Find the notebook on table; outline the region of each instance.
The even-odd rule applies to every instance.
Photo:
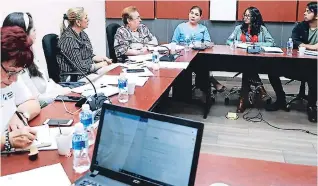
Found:
[[[194,185],[197,166],[202,138],[203,128],[202,123],[164,115],[111,105],[105,103],[103,107],[95,144],[91,167],[89,172],[74,183],[78,186],[93,185],[107,186],[144,185],[151,186],[163,185],[190,186]]]

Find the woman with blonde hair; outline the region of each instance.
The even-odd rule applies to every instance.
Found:
[[[58,42],[58,46],[64,53],[68,57],[77,65],[77,67],[87,75],[94,72],[103,67],[108,65],[108,64],[112,63],[112,60],[106,57],[100,57],[93,54],[93,48],[91,44],[90,40],[88,36],[84,31],[88,26],[89,22],[88,16],[83,7],[78,7],[69,9],[65,15],[64,13],[60,39]],[[69,63],[70,62],[61,55],[57,55],[57,61],[59,65],[60,71],[62,73],[76,71],[78,71],[76,67]],[[62,82],[68,79],[65,77],[60,77]],[[68,26],[64,25],[66,20],[68,22]]]

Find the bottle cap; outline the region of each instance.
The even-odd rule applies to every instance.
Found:
[[[74,126],[75,133],[82,133],[84,131],[84,127],[82,123],[76,123]]]
[[[87,104],[83,104],[82,106],[82,110],[85,111],[86,111],[90,110],[90,106]]]
[[[289,41],[292,41],[292,38],[289,38]]]

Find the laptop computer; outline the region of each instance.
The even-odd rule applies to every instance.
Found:
[[[169,186],[173,185],[178,186],[192,186],[194,185],[204,125],[198,122],[160,114],[131,109],[104,103],[99,124],[92,160],[89,172],[75,182],[75,186],[82,186],[86,185],[97,186],[117,186],[136,185],[141,186],[145,185],[150,186]]]

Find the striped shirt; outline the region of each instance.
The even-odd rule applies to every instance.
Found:
[[[93,49],[90,41],[87,34],[83,31],[78,34],[69,26],[63,33],[60,38],[58,42],[58,45],[65,54],[67,56],[86,74],[89,74],[91,70],[94,63],[92,58],[96,55],[93,54]],[[60,73],[78,71],[76,67],[74,66],[61,55],[57,55],[57,63],[59,64],[60,72]],[[65,81],[67,77],[66,76],[62,76],[60,77],[61,81]]]
[[[117,58],[119,58],[126,54],[126,52],[130,49],[139,49],[143,47],[144,45],[149,44],[154,45],[158,45],[158,41],[157,41],[156,37],[153,36],[147,26],[140,24],[136,32],[132,32],[129,28],[128,26],[124,25],[119,28],[118,29],[115,35],[114,40],[114,47]]]

